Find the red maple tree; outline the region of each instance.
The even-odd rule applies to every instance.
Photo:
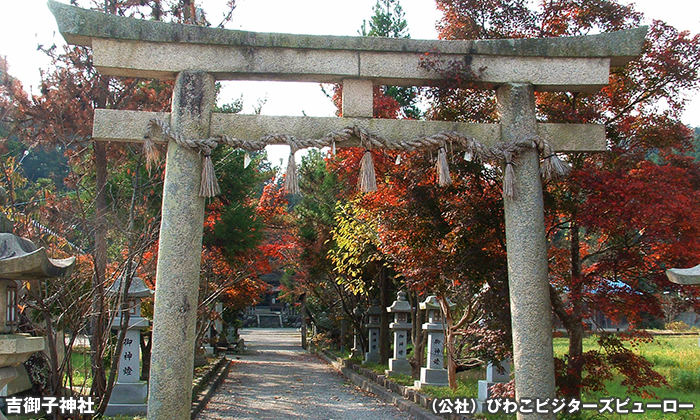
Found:
[[[662,273],[667,267],[694,265],[700,252],[697,231],[697,163],[685,155],[691,146],[692,132],[679,121],[684,102],[683,89],[697,88],[700,38],[656,21],[650,29],[642,57],[624,68],[613,69],[609,86],[598,93],[541,93],[537,95],[538,114],[541,121],[565,123],[599,123],[605,125],[611,151],[595,155],[571,154],[567,158],[575,170],[567,181],[545,185],[550,245],[551,293],[554,313],[570,335],[569,353],[558,365],[558,387],[566,397],[580,397],[581,389],[598,389],[614,367],[626,377],[630,392],[643,393],[642,387],[664,384],[663,378],[649,369],[650,364],[609,337],[600,340],[601,350],[583,353],[583,335],[588,321],[599,311],[615,320],[627,319],[634,327],[646,317],[660,315],[659,294],[673,288]],[[583,35],[594,32],[626,29],[637,25],[642,17],[633,7],[609,0],[544,2],[539,10],[532,10],[522,1],[494,0],[486,3],[472,0],[438,0],[438,6],[445,14],[440,27],[442,37],[450,39]],[[477,100],[491,104],[493,99],[458,88],[439,92],[436,114],[451,116],[451,110]],[[698,293],[687,288],[689,295]]]

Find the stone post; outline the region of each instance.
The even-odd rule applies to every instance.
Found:
[[[381,325],[380,322],[381,308],[375,305],[370,307],[367,313],[368,319],[368,323],[365,325],[368,330],[368,348],[363,364],[368,363],[380,363],[379,342],[379,334]]]
[[[208,357],[215,355],[216,352],[215,345],[222,333],[223,325],[222,318],[223,304],[220,302],[216,302],[214,309],[214,313],[215,319],[205,333],[205,336],[207,339],[204,345],[205,355]]]
[[[548,277],[547,246],[545,234],[543,197],[538,153],[534,147],[518,154],[513,164],[515,197],[504,199],[508,270],[514,355],[516,398],[520,400],[525,397],[543,399],[555,397],[555,386],[552,335],[551,307]],[[526,140],[537,135],[534,90],[532,85],[511,83],[502,85],[496,92],[501,122],[501,140],[506,143]],[[555,419],[553,414],[518,414],[518,419]]]
[[[182,147],[171,141],[168,145],[167,158],[163,191],[162,216],[156,278],[157,286],[154,307],[153,341],[148,406],[148,420],[190,420],[192,383],[193,375],[196,315],[198,300],[205,198],[199,197],[202,159],[197,151]],[[173,130],[187,138],[207,138],[209,134],[210,115],[215,102],[214,78],[208,73],[192,71],[185,71],[177,75],[172,104],[171,125]]]
[[[412,311],[411,305],[407,300],[406,292],[400,290],[397,295],[397,299],[391,306],[387,308],[387,312],[394,313],[394,322],[390,324],[390,328],[394,333],[393,358],[388,360],[389,369],[385,371],[387,376],[394,376],[398,374],[402,374],[411,375],[412,371],[411,365],[408,361],[406,352],[409,335],[412,325],[409,317]]]
[[[343,79],[342,83],[343,87],[342,100],[342,111],[343,117],[356,117],[373,118],[373,81],[366,79]]]
[[[421,367],[420,380],[415,381],[415,387],[419,389],[424,386],[448,386],[448,373],[444,366],[445,337],[444,330],[444,323],[439,303],[435,296],[430,296],[423,302],[421,302],[419,306],[421,310],[426,310],[427,314],[428,322],[423,324],[422,329],[428,331],[427,367]],[[451,308],[455,305],[448,302]]]
[[[210,341],[214,341],[205,346],[205,350],[208,354],[211,351],[206,347],[211,347],[212,354],[216,354],[216,343],[220,341],[222,336],[223,337],[226,335],[224,330],[223,332],[224,325],[222,315],[223,317],[223,303],[217,302],[214,310],[216,314],[216,317],[213,324],[213,328],[214,332],[210,329],[209,333]]]

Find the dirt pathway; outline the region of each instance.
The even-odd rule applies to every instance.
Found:
[[[215,395],[197,418],[203,420],[226,419],[277,420],[298,419],[321,420],[403,420],[412,419],[409,415],[356,388],[325,363],[301,349],[299,333],[293,329],[248,329],[240,331],[248,348],[248,354],[234,357],[235,364]]]

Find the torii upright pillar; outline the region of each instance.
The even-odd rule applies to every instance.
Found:
[[[180,146],[171,140],[168,145],[162,206],[162,216],[156,278],[156,294],[154,306],[153,340],[149,388],[148,419],[157,420],[190,418],[197,311],[205,201],[199,194],[202,161],[197,152]],[[185,71],[178,74],[172,99],[171,127],[187,138],[208,138],[211,114],[215,102],[215,82],[212,76],[204,72]]]
[[[554,399],[555,395],[555,382],[551,318],[547,317],[551,312],[548,273],[547,246],[545,231],[543,195],[540,177],[539,155],[534,146],[530,149],[520,152],[515,162],[505,163],[514,165],[514,197],[504,197],[504,201],[510,305],[513,335],[513,358],[517,375],[515,383],[517,400],[524,398]],[[502,85],[497,91],[497,99],[501,129],[501,140],[507,144],[538,136],[533,85],[510,83]],[[528,415],[519,413],[517,418],[554,419],[554,414],[535,413]]]

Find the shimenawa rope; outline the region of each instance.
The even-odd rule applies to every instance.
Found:
[[[370,150],[382,148],[406,151],[412,151],[420,149],[437,150],[438,156],[436,167],[438,172],[438,182],[442,187],[451,184],[445,146],[449,143],[454,148],[465,151],[465,159],[470,160],[475,158],[481,161],[505,162],[503,192],[505,197],[514,198],[514,166],[517,162],[517,156],[526,149],[535,148],[543,159],[541,166],[541,175],[548,180],[568,175],[570,169],[568,165],[561,161],[549,143],[544,139],[537,137],[509,143],[498,143],[490,147],[485,146],[473,138],[453,131],[446,131],[429,136],[422,136],[409,140],[387,140],[361,127],[351,126],[334,131],[319,139],[298,139],[288,134],[269,134],[256,141],[242,140],[224,135],[201,139],[186,139],[177,133],[173,133],[168,125],[160,120],[154,119],[149,122],[145,137],[144,152],[150,162],[158,156],[152,140],[159,137],[198,151],[204,156],[200,196],[211,197],[219,193],[219,189],[211,160],[211,151],[220,144],[248,151],[262,150],[266,145],[285,143],[290,145],[290,155],[285,182],[285,187],[290,194],[299,193],[296,164],[293,157],[296,150],[312,147],[320,148],[333,146],[337,143],[342,143],[354,136],[361,139],[361,147],[366,147],[361,163],[360,189],[364,191],[376,191],[376,178]],[[363,188],[363,178],[367,181]]]

